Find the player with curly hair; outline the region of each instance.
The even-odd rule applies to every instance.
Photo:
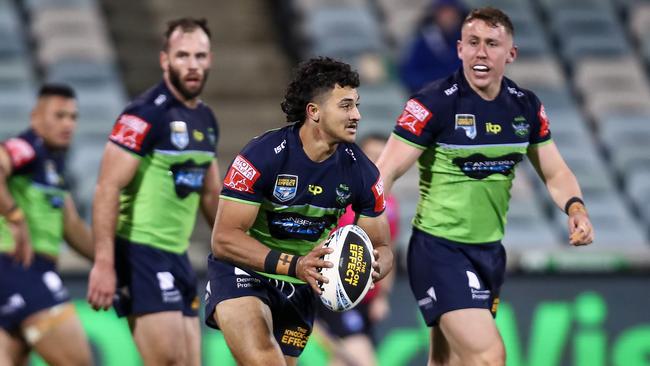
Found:
[[[359,216],[358,224],[366,231],[374,245],[376,258],[374,280],[380,280],[391,270],[393,255],[388,245],[389,239],[388,225],[384,211],[383,185],[376,167],[354,143],[360,116],[357,106],[359,98],[356,89],[359,84],[358,75],[347,64],[327,58],[316,58],[301,64],[287,90],[282,106],[290,125],[264,134],[252,140],[233,161],[226,175],[212,238],[212,253],[208,259],[208,280],[206,302],[206,324],[223,332],[226,341],[239,365],[295,365],[311,333],[319,290],[317,281],[328,282],[317,269],[333,265],[319,258],[333,250],[321,245],[349,204]]]

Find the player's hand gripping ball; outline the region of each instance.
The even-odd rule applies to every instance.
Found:
[[[320,273],[329,279],[328,283],[319,282],[318,284],[322,291],[320,298],[323,304],[328,308],[334,311],[345,311],[351,309],[361,302],[372,285],[372,264],[374,260],[372,243],[366,233],[358,225],[348,225],[338,229],[331,234],[323,246],[335,249],[332,253],[324,255],[323,259],[332,263],[333,268],[320,268]]]

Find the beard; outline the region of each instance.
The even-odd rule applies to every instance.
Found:
[[[175,87],[185,100],[191,100],[197,97],[201,94],[207,80],[209,73],[209,69],[204,70],[203,77],[198,88],[194,91],[187,89],[181,80],[180,73],[170,65],[167,70],[168,72],[171,84]]]

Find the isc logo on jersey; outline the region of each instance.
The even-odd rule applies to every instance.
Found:
[[[407,103],[402,113],[398,118],[397,125],[417,136],[420,136],[424,128],[432,116],[432,113],[424,106],[415,99],[410,99]]]
[[[233,162],[228,172],[224,181],[224,186],[239,191],[251,193],[254,193],[253,186],[261,174],[259,172],[249,161],[239,154]]]

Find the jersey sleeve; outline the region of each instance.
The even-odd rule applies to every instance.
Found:
[[[539,145],[551,140],[551,135],[549,121],[544,106],[541,102],[537,97],[533,95],[533,110],[532,112],[534,115],[532,119],[533,123],[532,130],[530,136],[530,141],[531,146]]]
[[[376,217],[385,211],[385,202],[383,185],[383,181],[376,166],[368,160],[366,165],[360,169],[362,176],[360,180],[361,185],[360,192],[357,199],[353,202],[352,207],[354,211],[363,216],[370,217]]]
[[[154,124],[156,116],[154,110],[141,107],[132,107],[125,110],[117,119],[108,140],[139,156],[143,156],[152,151],[154,146],[156,133]]]
[[[397,120],[393,133],[401,139],[409,144],[421,149],[425,149],[434,142],[438,134],[435,117],[430,107],[424,104],[420,96],[416,95],[407,101],[402,112]]]
[[[264,189],[272,175],[268,171],[268,163],[265,164],[265,156],[254,139],[237,155],[229,167],[226,173],[221,194],[226,199],[230,199],[253,204],[261,204],[263,197]],[[267,170],[267,174],[264,174],[264,170]]]
[[[14,171],[27,169],[37,158],[37,151],[31,142],[21,137],[13,137],[3,142],[2,144],[6,151],[9,157],[12,168]]]

